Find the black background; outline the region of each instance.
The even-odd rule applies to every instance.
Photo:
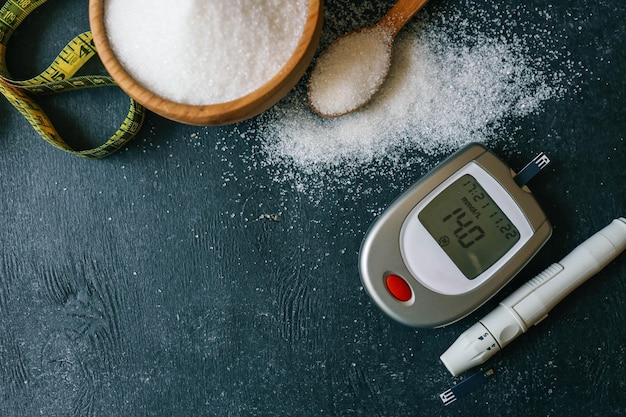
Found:
[[[574,86],[559,100],[548,100],[537,113],[509,120],[494,132],[487,145],[517,169],[542,150],[554,161],[531,186],[555,228],[551,240],[504,292],[466,319],[442,329],[411,329],[391,321],[372,303],[360,284],[357,266],[359,245],[375,214],[447,154],[425,154],[422,165],[403,166],[401,176],[354,175],[350,182],[318,186],[315,197],[287,182],[275,182],[272,169],[251,162],[256,143],[237,134],[264,121],[263,117],[233,126],[204,128],[181,125],[149,114],[140,135],[116,155],[100,161],[82,160],[45,144],[7,100],[0,100],[0,412],[4,416],[320,416],[422,416],[445,415],[554,416],[617,416],[626,414],[626,330],[626,261],[623,256],[561,303],[543,322],[490,361],[497,374],[489,383],[446,408],[437,396],[458,380],[449,375],[437,358],[461,332],[517,286],[568,253],[578,243],[625,212],[626,150],[625,143],[626,4],[622,0],[514,1],[499,4],[499,8],[524,8],[523,20],[549,11],[552,34],[580,70]],[[74,35],[88,29],[87,1],[50,0],[23,23],[8,47],[9,67],[17,79],[39,73]],[[95,144],[116,129],[126,112],[128,99],[113,88],[41,99],[63,136],[79,145]],[[323,45],[342,32],[377,21],[393,2],[327,1]],[[435,15],[462,8],[493,10],[493,4],[480,0],[433,0],[423,12]],[[534,22],[520,21],[520,31]]]

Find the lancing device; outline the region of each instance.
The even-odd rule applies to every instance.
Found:
[[[626,217],[616,219],[578,246],[568,255],[559,262],[553,264],[502,301],[498,307],[463,333],[440,358],[448,370],[455,376],[486,361],[533,325],[537,324],[547,317],[549,311],[575,289],[607,265],[622,252],[626,249]]]

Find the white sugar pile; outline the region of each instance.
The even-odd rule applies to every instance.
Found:
[[[376,176],[382,171],[403,170],[406,163],[416,155],[426,156],[448,153],[469,142],[488,142],[504,130],[510,132],[520,118],[536,113],[550,100],[561,98],[569,86],[567,51],[550,43],[556,38],[550,34],[549,22],[545,28],[523,24],[523,10],[508,18],[517,24],[508,24],[506,16],[496,16],[502,11],[494,6],[496,18],[483,8],[465,7],[456,11],[448,10],[412,21],[395,41],[392,67],[388,79],[372,102],[356,112],[334,119],[322,118],[309,109],[302,87],[261,117],[252,137],[261,137],[260,149],[268,168],[277,181],[291,181],[305,187],[307,181],[348,181],[367,172]],[[511,33],[509,28],[523,29],[529,33]]]
[[[330,45],[318,59],[309,79],[309,100],[312,108],[322,115],[330,117],[335,117],[347,113],[356,109],[369,101],[382,85],[388,73],[391,61],[393,38],[389,32],[379,28],[367,28],[341,37]]]
[[[220,103],[239,98],[255,90],[276,75],[293,53],[303,32],[308,5],[307,0],[175,0],[106,0],[105,5],[105,26],[112,49],[129,74],[146,88],[163,97],[176,102],[199,105]]]

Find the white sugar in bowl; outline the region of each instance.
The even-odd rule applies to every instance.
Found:
[[[323,17],[323,0],[217,0],[210,2],[202,0],[179,0],[174,7],[170,0],[90,0],[89,7],[90,26],[98,53],[105,68],[124,92],[151,111],[171,120],[192,125],[223,125],[245,120],[261,113],[283,98],[299,82],[312,60],[320,39]]]

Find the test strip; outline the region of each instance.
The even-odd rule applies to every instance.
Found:
[[[525,185],[536,175],[544,168],[550,163],[549,157],[542,152],[541,152],[520,171],[514,178],[515,182],[521,187]]]
[[[490,368],[490,369],[476,373],[458,383],[440,394],[438,395],[445,406],[446,406],[454,402],[458,399],[468,394],[472,391],[486,382],[495,374],[494,368]]]

